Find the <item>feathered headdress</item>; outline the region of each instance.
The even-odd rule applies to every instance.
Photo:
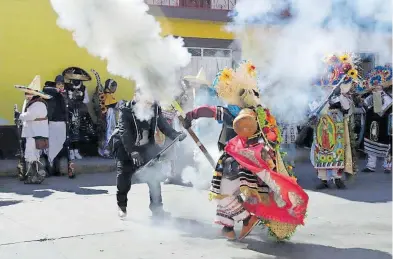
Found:
[[[325,86],[333,86],[338,84],[343,79],[343,84],[347,84],[356,85],[354,84],[360,81],[359,73],[357,67],[358,61],[354,55],[350,53],[345,53],[341,55],[333,54],[329,55],[324,58],[324,61],[327,65],[327,69],[326,73],[319,81],[315,82],[316,85]]]
[[[364,81],[363,82],[364,92],[366,92],[370,91],[377,86],[381,86],[385,88],[391,86],[392,84],[392,68],[391,64],[387,64],[384,66],[378,66],[376,67],[367,74]]]
[[[257,81],[257,74],[256,67],[249,61],[244,61],[235,69],[225,68],[218,73],[212,85],[216,92],[219,97],[229,104],[237,105],[241,104],[240,96],[243,90],[253,90],[258,92]]]

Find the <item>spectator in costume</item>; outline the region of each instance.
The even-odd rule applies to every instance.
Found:
[[[89,103],[89,97],[87,87],[82,83],[86,81],[91,81],[91,76],[84,70],[78,67],[69,67],[63,71],[62,75],[64,76],[66,82],[71,82],[72,85],[67,89],[66,89],[69,95],[70,105],[69,111],[70,121],[70,156],[71,160],[76,159],[82,159],[79,149],[82,142],[89,142],[94,139],[95,133],[94,125],[88,110],[87,104]]]

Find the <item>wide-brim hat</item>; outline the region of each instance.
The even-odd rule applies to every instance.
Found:
[[[41,91],[40,76],[38,75],[36,75],[32,82],[28,85],[30,86],[16,85],[14,86],[15,88],[20,90],[23,92],[30,94],[34,96],[39,96],[45,99],[50,99],[53,97]]]
[[[196,76],[188,75],[183,77],[183,80],[185,80],[191,83],[195,83],[201,85],[208,85],[212,84],[206,79],[206,76],[203,68],[201,68]]]
[[[81,68],[77,67],[67,67],[62,73],[62,74],[66,80],[73,80],[88,81],[92,80],[92,79],[88,72]]]

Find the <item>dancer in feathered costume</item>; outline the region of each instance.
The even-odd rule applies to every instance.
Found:
[[[351,138],[353,138],[353,104],[350,92],[359,81],[358,73],[354,58],[349,54],[340,55],[329,55],[325,60],[329,68],[327,77],[320,80],[317,85],[324,87],[326,91],[330,93],[326,101],[321,104],[317,112],[313,111],[314,120],[316,121],[314,132],[314,139],[311,152],[311,161],[318,174],[318,177],[321,181],[316,189],[324,189],[329,187],[328,182],[332,178],[337,188],[342,189],[346,187],[342,179],[343,172],[350,175],[356,174],[356,165]]]
[[[234,225],[235,221],[243,221],[243,227],[238,239],[245,238],[260,221],[268,226],[271,234],[280,239],[288,238],[294,231],[296,226],[303,223],[309,197],[289,174],[282,160],[279,149],[280,133],[274,117],[270,113],[268,109],[263,108],[260,104],[255,67],[250,61],[242,63],[236,70],[226,68],[218,74],[213,85],[219,97],[228,103],[227,107],[218,106],[214,107],[208,106],[200,107],[188,113],[185,126],[189,128],[192,120],[201,117],[211,117],[223,122],[223,127],[218,146],[224,151],[217,164],[211,187],[211,197],[218,201],[216,217],[216,223],[223,225],[222,234],[229,239],[235,239]]]
[[[385,173],[390,173],[392,165],[391,150],[391,144],[392,140],[391,135],[392,99],[391,95],[388,94],[388,88],[391,88],[392,82],[392,68],[388,65],[383,66],[377,66],[368,74],[363,82],[364,92],[361,94],[369,94],[364,100],[363,104],[366,108],[366,119],[364,145],[364,149],[368,157],[367,164],[363,172],[374,172],[376,169],[378,157],[384,159],[384,165],[383,165]]]

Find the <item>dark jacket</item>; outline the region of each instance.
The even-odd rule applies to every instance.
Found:
[[[66,108],[66,104],[63,96],[60,92],[59,93],[55,87],[50,87],[46,86],[43,88],[43,92],[47,94],[52,96],[52,98],[47,101],[48,107],[48,120],[51,121],[64,121],[64,123],[67,119]]]
[[[114,156],[119,160],[129,160],[131,152],[139,152],[146,162],[155,156],[160,151],[160,147],[156,145],[154,136],[157,128],[164,134],[174,140],[180,133],[174,130],[168,123],[161,112],[161,107],[156,104],[152,106],[154,113],[149,125],[149,143],[143,146],[139,146],[137,137],[142,135],[141,129],[142,123],[136,117],[133,110],[133,102],[127,102],[119,107],[119,120],[112,138],[113,140],[111,144],[113,149]]]

